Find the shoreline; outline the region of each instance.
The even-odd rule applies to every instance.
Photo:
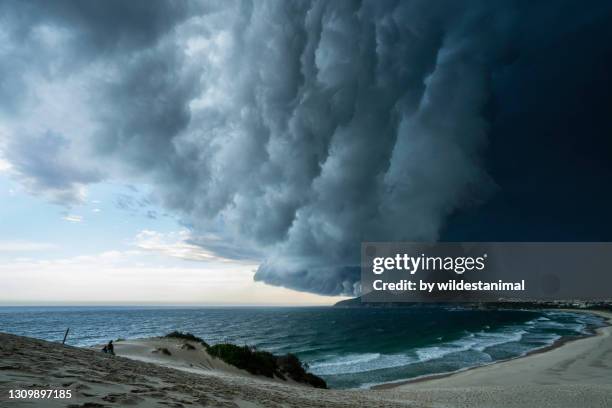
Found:
[[[391,381],[374,385],[365,389],[380,391],[397,389],[401,387],[452,377],[456,375],[498,365],[504,363],[527,359],[536,355],[543,354],[560,348],[567,344],[577,342],[602,335],[605,328],[612,327],[612,311],[578,309],[542,309],[542,311],[558,311],[576,313],[586,313],[595,315],[604,318],[605,326],[597,328],[592,334],[587,334],[579,336],[562,336],[550,345],[545,346],[531,350],[523,355],[506,359],[499,360],[486,364],[463,368],[455,371],[440,373],[428,374],[408,379]]]
[[[297,406],[335,408],[350,408],[355,406],[465,408],[520,408],[536,406],[544,408],[612,407],[612,384],[609,380],[612,369],[612,313],[582,310],[573,312],[593,313],[605,318],[608,325],[597,329],[596,334],[538,349],[529,355],[464,370],[457,373],[422,378],[417,381],[387,384],[386,388],[354,389],[350,390],[313,388],[292,382],[248,374],[184,345],[182,341],[157,338],[131,340],[116,344],[116,356],[107,355],[98,350],[71,346],[32,338],[0,333],[0,358],[3,362],[0,368],[0,384],[36,389],[49,384],[72,390],[75,396],[71,401],[59,400],[47,401],[49,407],[67,407],[103,406],[111,408],[129,405],[145,408],[161,406],[215,406],[233,408],[259,408]],[[34,400],[14,401],[14,407],[31,407]],[[162,353],[165,347],[171,353]]]

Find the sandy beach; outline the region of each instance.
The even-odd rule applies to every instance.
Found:
[[[254,376],[207,355],[205,350],[186,347],[185,342],[174,339],[150,339],[121,341],[116,344],[116,356],[109,356],[96,349],[85,349],[0,333],[0,384],[2,404],[11,407],[28,407],[37,406],[86,408],[127,406],[144,407],[180,407],[199,406],[222,407],[351,407],[359,406],[420,407],[607,407],[612,405],[612,326],[598,329],[597,335],[565,343],[561,346],[520,358],[470,370],[439,378],[401,384],[387,385],[375,390],[323,390],[285,381]],[[70,388],[76,396],[69,400],[44,400],[35,404],[30,400],[7,400],[8,389]],[[610,320],[612,313],[600,313]]]
[[[473,369],[439,378],[381,387],[397,393],[425,406],[448,407],[606,407],[612,406],[612,326],[597,329],[597,335],[573,341],[567,342],[543,352],[534,353],[528,356]],[[612,312],[596,312],[611,322]]]

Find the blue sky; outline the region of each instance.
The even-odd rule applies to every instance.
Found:
[[[0,246],[0,304],[11,305],[44,304],[147,304],[194,305],[292,305],[328,304],[338,299],[302,293],[254,282],[252,277],[257,266],[255,261],[241,262],[218,258],[198,247],[187,243],[191,233],[178,220],[153,204],[146,202],[148,186],[123,185],[105,182],[89,186],[82,204],[66,207],[51,203],[26,191],[11,175],[10,165],[3,161],[0,173]]]
[[[161,216],[154,218],[146,216],[148,210],[155,211],[154,207],[138,208],[132,211],[119,208],[116,203],[119,197],[126,196],[138,198],[138,193],[124,186],[107,183],[97,184],[88,188],[86,201],[82,204],[67,208],[55,205],[25,192],[21,186],[6,176],[0,178],[0,198],[2,202],[2,238],[28,242],[36,240],[47,243],[54,243],[58,248],[53,251],[46,251],[45,255],[51,257],[63,257],[80,255],[85,252],[90,253],[113,250],[127,249],[138,232],[144,229],[149,229],[161,232],[170,232],[179,228],[176,220],[167,216]]]

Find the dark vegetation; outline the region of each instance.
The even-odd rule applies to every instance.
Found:
[[[293,354],[288,354],[283,356],[276,356],[277,364],[281,373],[284,373],[295,381],[302,383],[306,383],[317,388],[327,388],[326,382],[321,378],[311,373],[306,372],[306,368],[305,364],[302,364],[298,357]]]
[[[171,352],[166,348],[158,348],[152,352],[155,353],[160,353],[160,352],[165,355],[170,356],[171,354]]]
[[[210,355],[238,368],[243,369],[252,374],[265,376],[271,378],[276,377],[287,381],[287,377],[299,383],[304,383],[317,388],[327,388],[326,382],[321,378],[306,371],[307,367],[300,361],[298,357],[292,354],[277,356],[269,352],[257,350],[256,348],[247,346],[240,346],[227,343],[210,346],[202,339],[190,333],[186,333],[175,331],[166,335],[167,338],[173,338],[200,343],[205,347]],[[183,347],[192,350],[192,348],[186,347],[187,343]]]
[[[225,362],[245,370],[254,375],[262,375],[270,378],[277,377],[284,380],[288,377],[297,382],[301,383],[305,383],[317,388],[327,388],[325,381],[321,378],[313,374],[306,372],[305,367],[295,355],[289,354],[282,356],[277,356],[269,352],[256,350],[255,348],[247,346],[239,346],[232,344],[218,344],[208,348],[208,353],[213,356],[219,358]]]
[[[170,333],[164,336],[164,337],[171,338],[175,338],[199,343],[205,347],[205,348],[209,348],[209,345],[201,338],[194,335],[190,333],[177,331],[174,331]]]

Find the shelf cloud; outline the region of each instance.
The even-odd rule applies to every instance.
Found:
[[[0,2],[0,39],[8,45],[0,47],[0,112],[8,124],[0,129],[0,148],[14,175],[38,193],[69,206],[80,200],[82,187],[107,179],[144,180],[153,186],[155,199],[182,218],[190,230],[190,245],[199,245],[219,257],[255,259],[261,262],[254,279],[268,283],[321,294],[357,294],[359,290],[359,250],[361,241],[437,240],[447,217],[458,210],[484,202],[496,188],[483,163],[483,152],[487,145],[491,88],[495,75],[511,63],[534,30],[534,42],[544,38],[537,16],[546,10],[528,11],[520,3],[480,1],[456,2],[410,0],[404,1],[231,1],[197,3],[132,1],[31,3],[26,1]]]

